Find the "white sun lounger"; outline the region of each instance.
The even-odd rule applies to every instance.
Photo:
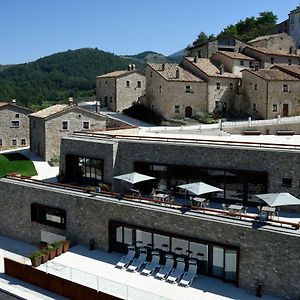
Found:
[[[184,273],[185,265],[185,260],[183,258],[179,257],[177,257],[176,262],[177,260],[177,264],[176,268],[173,269],[170,274],[167,278],[166,280],[171,283],[176,283]]]
[[[134,258],[135,254],[136,254],[134,246],[128,246],[128,251],[127,255],[124,255],[121,259],[116,265],[115,267],[118,268],[123,269],[127,267]]]
[[[150,262],[149,261],[143,270],[142,270],[141,274],[144,275],[148,276],[152,274],[159,265],[160,257],[159,252],[157,251],[152,251],[152,258]]]
[[[145,248],[141,248],[140,250],[140,254],[138,258],[134,259],[133,261],[127,268],[128,271],[135,272],[144,264],[146,263],[147,253],[147,249]]]
[[[167,275],[168,276],[172,269],[174,265],[174,260],[173,255],[168,254],[165,256],[166,260],[165,265],[161,267],[157,274],[156,273],[155,278],[162,280],[166,279]]]
[[[182,278],[179,282],[179,285],[181,285],[185,287],[189,287],[192,283],[196,276],[197,272],[197,261],[193,259],[190,259],[188,263],[189,264],[188,271],[184,273]]]

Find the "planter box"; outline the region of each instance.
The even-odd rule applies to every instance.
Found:
[[[56,256],[60,256],[61,255],[63,250],[63,246],[59,247],[56,249]]]
[[[42,256],[42,264],[46,263],[49,259],[49,253],[43,253]]]
[[[69,249],[70,241],[64,241],[63,249],[63,253],[67,252]]]
[[[49,258],[50,260],[56,257],[56,250],[55,249],[49,252]]]
[[[31,258],[31,262],[33,267],[37,267],[41,265],[42,261],[42,256],[37,257]]]

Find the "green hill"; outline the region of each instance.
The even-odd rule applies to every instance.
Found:
[[[123,57],[125,57],[139,60],[144,63],[158,63],[169,62],[173,62],[173,60],[159,53],[151,51],[147,51],[134,55],[127,55]]]
[[[1,101],[8,101],[13,98],[17,99],[18,103],[30,107],[34,107],[46,103],[65,101],[69,97],[81,97],[95,95],[95,80],[96,76],[117,70],[121,70],[126,69],[129,63],[134,63],[138,69],[143,71],[144,67],[144,63],[140,60],[133,58],[125,58],[106,52],[96,49],[84,48],[76,50],[69,50],[65,52],[58,53],[42,58],[30,63],[15,65],[5,69],[0,72],[0,97]]]

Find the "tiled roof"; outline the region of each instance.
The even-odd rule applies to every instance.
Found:
[[[256,71],[250,70],[242,70],[242,72],[245,71],[251,72],[251,73],[256,75],[261,78],[265,80],[272,81],[298,81],[299,79],[284,72],[274,68],[272,69],[261,69]]]
[[[167,63],[163,64],[159,64],[151,63],[152,64],[148,64],[151,68],[161,75],[165,80],[172,81],[182,81],[193,82],[191,81],[198,82],[203,82],[203,80],[184,69],[177,64],[171,64]],[[177,79],[177,71],[179,76]]]
[[[271,38],[276,37],[280,37],[289,36],[285,33],[278,33],[280,34],[276,34],[270,35],[260,36],[248,42],[249,43],[251,44],[252,43],[265,40],[269,40]]]
[[[120,71],[116,71],[101,75],[96,77],[97,78],[114,78],[126,76],[135,72],[137,71],[135,70],[129,70],[131,71],[126,70],[122,70]]]
[[[57,104],[52,106],[36,112],[31,114],[30,116],[36,117],[39,118],[46,118],[52,115],[60,112],[64,110],[69,106],[65,104]]]
[[[9,103],[4,102],[0,102],[0,107],[7,105]]]
[[[235,59],[242,60],[246,60],[255,61],[255,59],[239,52],[220,51],[219,51],[216,53],[220,53],[230,58]]]
[[[287,72],[292,73],[299,75],[300,75],[300,66],[298,65],[292,65],[280,64],[276,64],[273,68],[279,67],[278,68],[284,71],[286,70]]]
[[[248,48],[261,53],[263,54],[270,55],[278,56],[293,57],[298,57],[300,60],[300,56],[299,56],[295,54],[291,54],[278,50],[270,49],[261,47],[247,46],[242,50],[244,50],[248,49]]]
[[[232,78],[239,78],[241,77],[232,73],[226,72],[225,72],[222,74],[220,74],[220,71],[216,66],[211,63],[209,59],[203,58],[199,58],[196,63],[194,60],[195,59],[191,57],[187,57],[185,58],[189,61],[200,70],[210,77]]]

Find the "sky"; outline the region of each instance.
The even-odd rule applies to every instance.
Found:
[[[290,11],[300,4],[300,0],[216,0],[212,1],[196,0],[184,1],[180,0],[45,0],[0,0],[0,64],[10,64],[30,62],[42,57],[58,52],[87,47],[100,49],[120,55],[127,54],[137,54],[141,52],[150,50],[169,55],[182,49],[195,40],[198,34],[202,31],[208,34],[217,34],[224,28],[248,17],[257,17],[262,11],[271,11],[278,16],[278,23],[286,19]]]

